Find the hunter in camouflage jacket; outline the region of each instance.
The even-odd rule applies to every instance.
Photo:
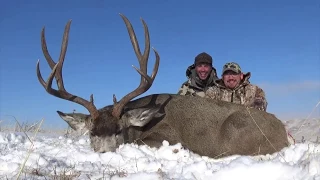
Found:
[[[188,80],[182,84],[178,92],[178,94],[182,95],[191,96],[196,96],[205,97],[205,92],[210,86],[214,85],[214,80],[218,79],[216,72],[216,70],[212,65],[212,57],[208,54],[204,52],[199,54],[195,57],[194,64],[191,65],[187,68],[186,73]]]
[[[249,71],[248,73],[244,74],[243,79],[239,86],[234,89],[230,89],[226,88],[222,79],[219,79],[215,81],[215,85],[207,89],[205,97],[220,100],[231,102],[244,105],[247,107],[252,108],[256,108],[263,111],[266,111],[267,107],[268,104],[265,96],[265,92],[262,89],[255,85],[251,84],[250,83],[249,81],[251,74]]]
[[[212,71],[209,78],[208,79],[205,83],[197,77],[197,75],[195,71],[195,69],[191,69],[190,76],[187,81],[182,84],[179,90],[178,94],[182,95],[191,96],[196,96],[205,97],[205,91],[210,87],[214,85],[214,80],[218,79],[216,75],[215,70]]]

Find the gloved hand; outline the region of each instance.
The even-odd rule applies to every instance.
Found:
[[[258,109],[262,111],[265,111],[266,109],[264,102],[262,98],[256,98],[253,103],[253,106],[251,107]]]

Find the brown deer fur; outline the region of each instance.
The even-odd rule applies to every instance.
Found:
[[[158,147],[162,145],[162,141],[166,140],[171,144],[181,143],[186,148],[200,155],[212,157],[221,157],[234,154],[247,155],[270,154],[279,151],[288,145],[287,134],[283,123],[272,114],[252,108],[248,109],[241,105],[199,97],[183,96],[172,94],[153,94],[130,102],[126,105],[122,118],[118,121],[113,118],[111,114],[112,106],[108,106],[99,110],[104,119],[96,121],[91,121],[90,115],[81,115],[77,113],[76,118],[69,118],[73,123],[77,122],[78,125],[86,123],[86,129],[91,130],[91,144],[94,150],[98,152],[113,151],[122,143],[130,143],[135,142],[141,145],[146,144],[152,147]],[[111,148],[107,148],[110,141],[110,135],[118,133],[120,138],[112,141],[117,143]],[[147,124],[142,127],[131,126],[131,122],[139,121],[146,117],[148,122],[142,122]],[[66,117],[73,117],[74,113],[66,114],[59,112],[60,116],[70,124],[70,120]],[[80,129],[69,125],[76,130]],[[144,118],[140,115],[144,113]]]

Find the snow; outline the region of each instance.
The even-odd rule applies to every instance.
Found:
[[[16,179],[24,162],[26,162],[20,175],[20,179],[51,179],[64,177],[78,179],[131,179],[135,180],[148,179],[178,179],[182,180],[189,179],[195,179],[199,180],[208,179],[230,180],[229,179],[264,180],[320,180],[320,145],[317,137],[320,137],[320,119],[313,119],[307,121],[297,120],[293,120],[285,122],[287,128],[296,140],[296,144],[290,146],[277,153],[263,156],[242,156],[236,155],[218,159],[214,159],[197,155],[184,148],[179,144],[171,145],[164,141],[163,146],[158,149],[149,147],[145,145],[139,146],[132,144],[121,145],[116,152],[96,153],[90,148],[90,141],[88,136],[69,136],[50,133],[39,133],[33,140],[33,134],[28,134],[17,132],[0,132],[0,179]]]

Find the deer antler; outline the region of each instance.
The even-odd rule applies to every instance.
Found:
[[[151,77],[147,75],[147,65],[149,56],[150,48],[150,40],[148,28],[144,20],[141,18],[142,23],[143,23],[145,35],[145,48],[143,56],[140,51],[139,44],[132,26],[130,22],[124,15],[120,14],[126,25],[130,38],[132,44],[136,55],[140,65],[140,69],[139,69],[134,66],[133,66],[136,70],[141,76],[140,84],[136,89],[129,93],[125,96],[117,103],[117,101],[115,95],[113,97],[114,106],[112,114],[115,117],[119,119],[123,109],[126,104],[132,99],[142,94],[148,90],[151,86],[155,78],[158,71],[160,57],[157,51],[153,48],[156,57],[156,61]]]
[[[91,94],[90,98],[90,102],[82,98],[69,93],[66,91],[64,86],[62,74],[62,69],[67,49],[69,33],[70,28],[71,20],[65,25],[65,30],[63,35],[63,39],[61,49],[60,56],[58,62],[56,63],[53,61],[47,49],[47,47],[45,37],[45,28],[43,27],[41,34],[41,38],[42,50],[45,57],[52,71],[49,76],[47,82],[44,81],[41,74],[39,66],[39,61],[38,59],[37,66],[37,76],[39,81],[48,93],[52,95],[69,101],[74,102],[83,106],[88,110],[94,120],[98,117],[98,111],[95,106],[94,104],[93,95]],[[51,86],[52,86],[52,82],[54,77],[56,78],[57,86],[58,86],[58,90],[53,89]]]

